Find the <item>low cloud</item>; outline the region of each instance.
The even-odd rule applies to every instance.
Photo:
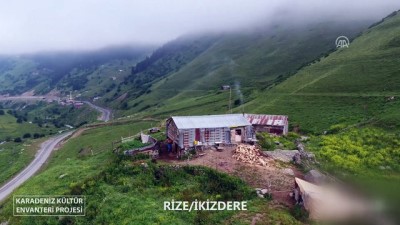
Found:
[[[369,1],[355,0],[351,1],[339,0],[335,1],[321,0],[305,0],[301,1],[291,0],[282,1],[276,0],[267,1],[263,0],[204,0],[200,1],[180,0],[111,0],[72,0],[66,1],[44,0],[31,1],[25,0],[15,0],[13,1],[0,1],[0,54],[9,53],[22,53],[49,50],[75,50],[99,48],[110,45],[127,44],[160,44],[184,34],[195,32],[240,29],[258,23],[266,23],[277,18],[281,18],[301,22],[324,19],[351,20],[356,19],[360,20],[365,19],[377,20],[400,8],[400,0],[377,0]]]

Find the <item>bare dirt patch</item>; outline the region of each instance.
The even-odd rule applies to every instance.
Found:
[[[117,98],[117,101],[122,101],[127,97],[127,93],[125,93],[123,94]]]
[[[221,152],[214,150],[205,150],[200,153],[205,155],[190,160],[180,161],[174,161],[175,163],[183,165],[198,165],[205,166],[239,177],[251,186],[255,188],[266,188],[272,195],[274,200],[273,203],[282,204],[291,207],[294,203],[289,196],[289,194],[294,186],[294,176],[302,176],[302,174],[293,166],[289,164],[285,164],[268,157],[262,156],[266,163],[265,166],[241,162],[233,158],[233,149],[226,149]],[[287,172],[289,169],[294,172],[291,174]]]

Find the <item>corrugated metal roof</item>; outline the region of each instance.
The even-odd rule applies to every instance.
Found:
[[[251,123],[241,114],[225,114],[223,115],[214,115],[192,116],[173,116],[172,118],[176,125],[178,129],[182,129],[203,128],[211,128],[232,127],[247,126],[251,126]]]
[[[288,124],[288,117],[284,115],[270,115],[250,114],[245,114],[245,116],[250,123],[254,125],[261,125],[280,126],[284,126]]]

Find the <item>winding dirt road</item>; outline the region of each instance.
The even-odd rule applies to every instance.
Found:
[[[111,118],[111,110],[95,105],[92,103],[88,101],[84,101],[84,103],[88,104],[89,106],[98,111],[101,113],[101,117],[100,115],[99,120],[101,120],[105,122],[108,122]]]
[[[9,195],[17,188],[37,172],[46,161],[49,157],[51,153],[61,141],[62,141],[73,133],[72,131],[53,137],[42,143],[40,150],[36,154],[34,159],[26,168],[16,175],[13,179],[9,181],[0,188],[0,202],[6,199],[8,195]]]

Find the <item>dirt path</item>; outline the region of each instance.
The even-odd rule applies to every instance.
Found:
[[[85,131],[91,129],[89,128],[80,128],[74,132],[71,136],[70,139],[73,138],[75,138],[79,136]]]
[[[294,176],[303,176],[296,168],[289,164],[284,164],[270,158],[264,157],[268,164],[265,166],[253,165],[235,160],[232,156],[234,150],[225,150],[221,152],[213,150],[205,150],[204,155],[191,160],[181,161],[174,161],[175,163],[185,165],[198,165],[205,166],[239,177],[251,186],[255,188],[266,188],[271,192],[275,203],[282,204],[290,207],[295,202],[288,196],[294,185]]]

